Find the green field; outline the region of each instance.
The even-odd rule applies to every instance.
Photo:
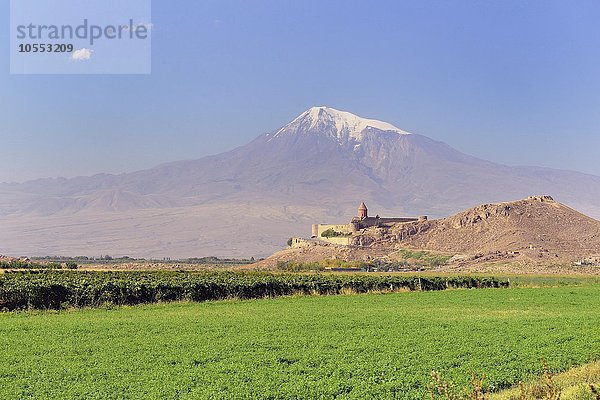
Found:
[[[0,398],[71,399],[333,398],[424,398],[431,370],[440,371],[444,377],[460,384],[466,383],[471,372],[486,373],[488,386],[496,391],[541,373],[540,357],[545,357],[553,370],[562,370],[600,358],[600,285],[582,285],[551,288],[484,289],[333,296],[302,296],[271,299],[161,304],[62,311],[33,311],[0,313]]]

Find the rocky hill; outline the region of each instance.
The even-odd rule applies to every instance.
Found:
[[[353,234],[353,247],[344,247],[313,242],[302,248],[284,250],[267,259],[262,265],[271,267],[278,261],[313,261],[326,258],[336,258],[347,260],[393,259],[396,252],[401,249],[417,249],[442,253],[453,257],[450,263],[458,264],[474,262],[513,261],[541,262],[568,265],[582,258],[600,254],[600,222],[553,200],[551,196],[533,196],[523,200],[477,206],[447,218],[368,228]]]
[[[372,245],[378,245],[384,243],[398,243],[409,247],[460,253],[488,253],[494,251],[504,251],[511,252],[533,250],[546,251],[552,253],[565,253],[578,255],[590,252],[600,252],[600,222],[555,201],[549,196],[533,196],[523,200],[493,204],[484,204],[443,219],[407,224],[398,224],[389,229],[369,229],[357,236],[354,242]]]

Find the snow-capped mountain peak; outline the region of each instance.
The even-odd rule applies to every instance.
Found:
[[[340,143],[357,142],[361,142],[366,132],[371,129],[382,131],[394,132],[398,134],[405,135],[409,133],[398,128],[391,124],[377,120],[363,118],[349,112],[337,110],[326,106],[312,107],[301,114],[291,122],[280,129],[273,136],[273,138],[286,135],[301,134],[325,134],[337,138]]]

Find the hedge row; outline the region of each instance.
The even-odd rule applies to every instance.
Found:
[[[508,287],[508,281],[487,277],[456,276],[452,277],[424,277],[395,275],[339,274],[307,274],[223,271],[219,272],[162,272],[117,271],[113,272],[79,271],[47,271],[16,271],[0,274],[0,309],[6,310],[29,309],[58,309],[70,307],[94,307],[106,304],[129,305],[167,301],[201,301],[231,298],[246,299],[298,294],[318,294],[325,295],[338,294],[347,290],[359,293],[387,290],[443,290],[449,288],[491,288]]]

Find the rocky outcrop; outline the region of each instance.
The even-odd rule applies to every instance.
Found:
[[[505,254],[512,255],[526,253],[535,258],[560,257],[574,258],[587,254],[600,252],[600,222],[555,201],[549,196],[532,196],[526,199],[512,202],[481,205],[444,219],[397,224],[389,228],[367,229],[362,231],[354,237],[353,242],[356,246],[390,246],[416,248],[466,254]]]

